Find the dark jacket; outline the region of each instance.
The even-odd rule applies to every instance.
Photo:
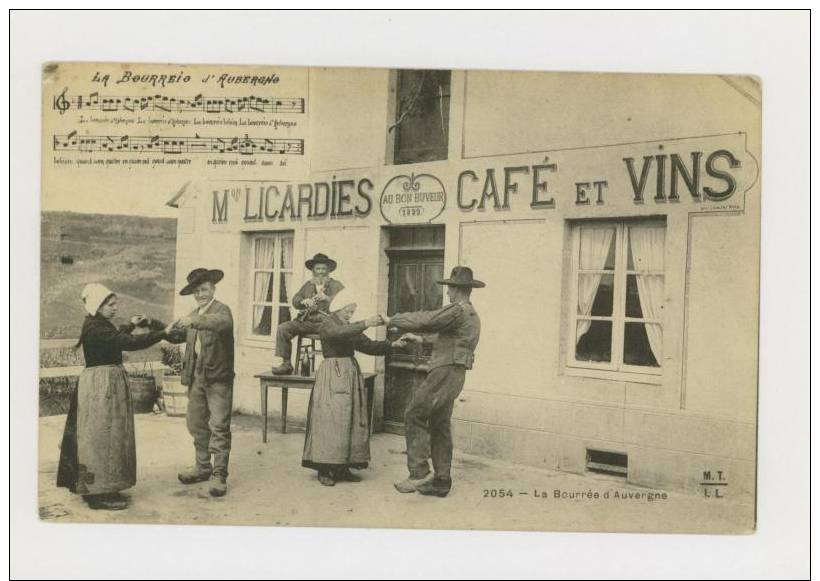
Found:
[[[292,300],[293,307],[301,312],[296,316],[300,320],[305,319],[316,322],[322,321],[317,312],[328,313],[329,309],[330,301],[324,299],[318,302],[314,307],[307,309],[302,303],[303,300],[310,298],[317,294],[316,286],[312,280],[308,280],[294,296]],[[324,293],[331,299],[343,289],[344,285],[340,282],[332,278],[328,277],[325,284]]]
[[[474,352],[479,340],[480,332],[480,318],[470,302],[458,304],[453,303],[434,311],[423,311],[397,314],[390,318],[390,326],[403,331],[433,332],[438,333],[429,365],[431,370],[444,365],[459,365],[471,370],[474,362]]]
[[[364,334],[366,326],[363,321],[347,324],[335,314],[324,315],[320,328],[320,337],[322,344],[322,352],[323,358],[334,358],[353,357],[356,350],[369,355],[385,355],[391,353],[391,343],[387,341],[373,341]]]
[[[149,321],[149,333],[140,335],[130,335],[135,328],[134,324],[128,323],[117,328],[107,319],[97,314],[85,318],[78,345],[82,345],[86,367],[94,367],[104,365],[119,365],[123,363],[122,351],[132,351],[144,349],[157,343],[165,337],[163,330],[165,326],[162,322],[153,320]]]
[[[201,374],[207,382],[231,382],[234,377],[234,351],[233,320],[230,308],[215,299],[207,311],[203,315],[198,314],[198,307],[190,314],[191,324],[187,330],[175,330],[167,337],[170,343],[186,343],[181,383],[188,386],[193,385],[194,374]],[[200,343],[201,351],[198,358],[195,353],[195,344],[198,337]]]

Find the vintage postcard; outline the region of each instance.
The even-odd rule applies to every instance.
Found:
[[[40,326],[39,508],[41,520],[64,522],[635,532],[752,533],[756,525],[756,476],[761,140],[761,80],[750,76],[565,73],[496,71],[52,62],[42,68],[42,204]]]

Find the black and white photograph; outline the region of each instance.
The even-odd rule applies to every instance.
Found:
[[[189,66],[54,63],[43,67],[43,200],[41,320],[41,510],[45,519],[188,523],[239,524],[683,532],[749,532],[754,529],[756,380],[760,146],[760,80],[749,76],[638,75],[444,70]],[[285,490],[263,485],[274,472]],[[413,512],[407,519],[394,519],[393,510]],[[305,504],[294,510],[274,498]],[[111,195],[127,184],[129,195]]]

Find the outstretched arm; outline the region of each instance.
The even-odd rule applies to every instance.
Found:
[[[359,336],[355,338],[355,349],[360,352],[370,355],[374,355],[377,356],[390,354],[392,350],[392,343],[389,341],[383,341],[373,340],[361,333]]]
[[[343,323],[332,317],[327,317],[320,327],[320,335],[323,340],[330,339],[329,340],[347,338],[351,338],[362,333],[366,328],[380,326],[384,324],[383,319],[378,315],[374,315],[365,320],[354,323]]]
[[[149,320],[148,329],[156,331],[165,330],[166,324],[160,320],[151,318]]]
[[[225,332],[232,331],[233,327],[233,322],[232,315],[229,309],[225,308],[220,308],[214,312],[213,310],[204,314],[195,314],[190,315],[190,326],[195,329],[202,330],[207,330],[219,332]]]
[[[363,332],[367,327],[365,321],[361,321],[347,324],[339,323],[331,319],[327,319],[322,324],[320,330],[320,336],[322,340],[330,340],[353,337]]]
[[[388,326],[397,328],[404,331],[437,332],[442,330],[453,324],[458,316],[461,312],[461,307],[455,304],[451,304],[443,308],[432,311],[421,311],[396,314],[389,318]]]
[[[119,329],[107,324],[105,325],[97,325],[86,330],[83,342],[105,343],[114,346],[123,351],[132,351],[144,349],[161,341],[165,336],[164,331],[150,331],[149,333],[141,335],[131,335],[128,329],[129,325],[124,325]]]
[[[180,344],[186,342],[187,338],[187,331],[183,328],[176,327],[172,327],[170,330],[166,330],[165,335],[165,340],[173,344]]]

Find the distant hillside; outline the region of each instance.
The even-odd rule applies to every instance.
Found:
[[[90,282],[99,282],[117,292],[120,298],[119,316],[123,321],[133,314],[142,313],[166,321],[172,317],[175,271],[176,219],[64,212],[43,212],[42,217],[41,240],[41,293],[40,300],[41,338],[64,338],[77,337],[85,314],[79,297],[83,286]]]

